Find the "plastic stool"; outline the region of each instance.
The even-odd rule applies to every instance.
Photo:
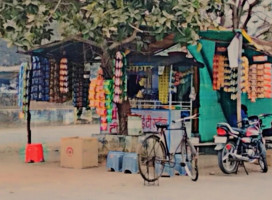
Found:
[[[170,176],[170,177],[174,176],[174,168],[172,167],[167,163],[166,162],[163,170],[162,176]],[[159,171],[160,164],[155,163],[155,170],[157,174],[161,171]]]
[[[175,169],[178,173],[180,175],[186,175],[186,171],[185,171],[184,167],[183,167],[179,164],[182,162],[182,158],[181,154],[175,154],[175,158],[176,164],[175,165]]]
[[[113,170],[111,171],[116,171],[121,172],[122,170],[122,164],[124,153],[125,152],[113,151],[109,151],[108,155],[107,156],[106,166],[107,168]]]
[[[138,164],[137,153],[125,153],[123,157],[122,170],[122,172],[137,173],[138,173]]]
[[[34,162],[44,162],[43,149],[42,144],[28,144],[26,145],[25,156],[25,162],[29,163]]]

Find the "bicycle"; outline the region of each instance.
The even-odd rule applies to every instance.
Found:
[[[184,167],[187,175],[190,176],[192,181],[198,181],[198,154],[194,146],[191,142],[187,134],[185,123],[187,120],[196,119],[200,115],[196,114],[191,116],[185,117],[171,122],[174,123],[181,122],[181,127],[177,129],[168,129],[169,125],[170,124],[156,123],[157,131],[146,137],[143,141],[138,153],[138,163],[139,171],[143,179],[148,182],[154,182],[162,176],[164,169],[166,163],[168,166],[174,168],[177,163],[176,160],[175,154],[179,154],[178,153],[179,148],[182,157],[181,167]],[[174,153],[170,153],[166,139],[165,130],[179,130],[183,131],[183,135]]]

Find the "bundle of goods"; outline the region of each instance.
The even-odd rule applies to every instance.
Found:
[[[87,101],[87,99],[84,100],[86,100],[84,103],[83,100],[83,94],[84,70],[84,66],[82,65],[74,65],[73,67],[72,80],[73,90],[72,88],[73,94],[72,92],[73,100],[73,106],[79,108],[84,107],[85,104],[86,106]],[[86,95],[86,94],[84,95],[85,97]],[[85,89],[84,91],[86,92]]]
[[[218,90],[222,87],[224,86],[224,71],[225,63],[224,65],[225,57],[221,55],[216,55],[215,53],[213,60],[213,88],[214,90]]]
[[[169,81],[169,77],[170,69],[169,67],[165,67],[162,75],[159,75],[159,100],[160,100],[162,104],[166,104],[168,101],[168,97]]]
[[[244,94],[245,93],[249,92],[249,62],[247,58],[248,57],[243,56],[242,59],[242,63],[241,78],[241,90]]]
[[[105,121],[110,122],[111,122],[113,117],[112,118],[113,108],[113,80],[105,80],[103,86],[103,88],[105,92],[105,105],[107,112],[107,120]]]
[[[228,60],[228,58],[222,55],[218,55],[216,54],[214,55],[213,64],[213,89],[215,90],[219,90],[223,87],[225,92],[230,92],[231,94],[231,99],[234,100],[237,98],[238,75],[238,68],[230,68]]]
[[[30,79],[27,79],[28,67],[27,63],[22,63],[20,67],[19,75],[19,79],[18,84],[19,82],[18,93],[18,106],[21,108],[23,116],[24,118],[26,115],[28,98],[28,80]]]
[[[45,58],[34,56],[32,58],[32,71],[31,94],[31,98],[32,100],[43,101],[49,101],[49,86],[50,70],[50,66],[48,60]]]
[[[102,131],[106,131],[108,126],[108,123],[112,121],[113,115],[112,117],[113,109],[113,80],[104,80],[103,77],[103,70],[100,68],[98,71],[97,78],[91,80],[89,87],[89,104],[91,108],[96,108],[96,112],[101,118],[101,129]]]
[[[60,92],[63,93],[68,93],[69,89],[68,84],[68,62],[67,58],[62,58],[60,61],[60,70],[59,74],[60,86]]]
[[[266,63],[264,64],[254,64],[250,66],[249,71],[249,87],[248,98],[253,102],[257,101],[256,100],[256,98],[272,98],[271,79],[271,63]]]
[[[126,71],[127,61],[125,53],[118,51],[116,54],[114,61],[114,68],[113,72],[114,76],[113,75],[114,87],[114,92],[113,101],[116,103],[121,103],[124,101],[122,100],[127,100],[127,78]]]

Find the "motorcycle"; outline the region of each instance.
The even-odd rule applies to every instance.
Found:
[[[213,137],[216,145],[215,150],[218,151],[218,163],[220,168],[223,173],[228,174],[234,173],[238,171],[239,164],[242,164],[247,174],[248,174],[243,162],[248,162],[253,163],[258,162],[261,168],[262,172],[266,173],[268,171],[268,167],[266,158],[266,154],[265,141],[262,135],[262,119],[266,117],[271,116],[272,114],[262,114],[258,116],[251,116],[247,119],[242,121],[242,128],[238,128],[232,127],[227,123],[217,123],[217,135]]]

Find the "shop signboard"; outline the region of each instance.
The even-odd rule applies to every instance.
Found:
[[[141,115],[142,119],[142,124],[143,132],[153,132],[157,131],[155,124],[160,122],[161,123],[169,123],[169,110],[145,110],[133,109],[130,111],[134,114]]]

